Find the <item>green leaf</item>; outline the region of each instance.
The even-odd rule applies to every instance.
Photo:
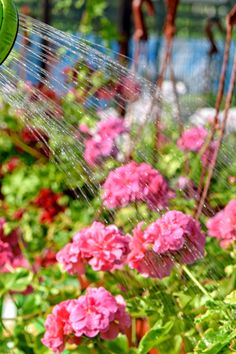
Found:
[[[111,341],[107,341],[106,345],[110,350],[113,354],[114,353],[118,354],[123,353],[123,354],[128,353],[129,349],[128,348],[128,342],[127,337],[123,335],[119,335],[115,340]]]
[[[236,290],[230,293],[230,294],[225,297],[224,302],[231,305],[236,305]]]
[[[158,348],[161,353],[170,354],[180,354],[183,340],[181,336],[179,335],[178,335],[171,337],[171,340],[169,340],[169,338],[164,342],[162,344],[158,345]]]
[[[10,291],[17,291],[21,292],[25,290],[31,284],[33,277],[33,273],[25,269],[21,268],[17,268],[14,272],[15,273],[3,273],[5,274],[0,276],[0,282],[3,287],[3,291],[5,292]]]
[[[142,339],[139,346],[139,354],[144,354],[148,353],[149,350],[157,346],[157,345],[165,340],[167,335],[170,331],[175,323],[172,321],[167,322],[164,326],[162,324],[159,320]]]
[[[91,354],[91,350],[87,347],[85,346],[79,345],[77,350],[75,352],[79,354]],[[61,354],[71,354],[71,350],[66,350]],[[74,354],[74,351],[73,352]]]
[[[228,331],[221,327],[217,332],[212,329],[207,330],[204,336],[200,341],[194,351],[194,353],[199,354],[219,354],[223,352],[224,347],[229,345],[232,339],[236,338],[236,330],[234,331]]]

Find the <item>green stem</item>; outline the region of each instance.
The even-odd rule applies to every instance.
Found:
[[[131,336],[132,344],[136,346],[136,338],[137,340],[136,333],[136,318],[132,318],[132,332]]]
[[[193,282],[199,289],[201,292],[209,298],[212,299],[212,298],[205,288],[202,286],[192,273],[186,266],[183,266],[182,268],[184,271]]]
[[[137,217],[138,221],[142,220],[142,217],[140,213],[138,204],[136,201],[134,204],[136,212],[136,217],[137,215],[136,219]]]

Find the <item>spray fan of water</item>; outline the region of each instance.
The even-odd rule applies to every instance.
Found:
[[[8,60],[0,69],[0,93],[4,101],[8,103],[11,111],[18,117],[19,123],[39,141],[44,150],[36,157],[43,158],[47,155],[64,175],[67,186],[76,199],[84,201],[88,209],[95,209],[94,220],[101,221],[107,225],[115,223],[129,233],[143,220],[147,225],[164,216],[167,211],[175,209],[193,214],[194,204],[198,197],[199,168],[201,161],[187,157],[176,148],[176,141],[181,133],[181,127],[177,125],[176,116],[180,115],[183,124],[189,124],[188,117],[194,113],[194,108],[186,102],[191,102],[191,96],[175,97],[171,100],[161,94],[154,84],[140,77],[111,58],[106,50],[81,38],[66,34],[33,19],[20,15],[20,29],[14,50]],[[149,312],[153,314],[156,308],[170,311],[174,302],[178,303],[177,319],[181,322],[181,318],[185,317],[192,321],[191,302],[197,291],[198,295],[193,306],[200,307],[210,303],[213,309],[223,303],[221,322],[227,321],[229,314],[222,299],[224,295],[217,293],[217,289],[225,282],[225,267],[231,264],[224,255],[218,255],[220,250],[214,246],[204,258],[198,243],[193,244],[186,242],[181,251],[169,252],[168,257],[156,257],[152,251],[148,250],[143,261],[144,271],[139,268],[139,273],[147,273],[151,276],[144,279],[141,275],[129,271],[106,274],[103,281],[119,285],[130,300],[130,308],[137,318],[145,318]],[[167,194],[172,195],[174,203],[161,205],[147,197],[150,208],[136,202],[116,214],[115,209],[104,206],[101,200],[102,189],[109,173],[116,168],[127,166],[133,160],[151,165],[160,171],[170,182],[170,187],[163,192],[162,198],[172,199]],[[222,173],[231,163],[233,172],[235,164],[232,152],[235,150],[235,140],[229,134],[225,138],[220,154],[214,176],[215,182],[211,196],[214,202],[206,201],[202,217],[203,221],[217,212],[217,197],[217,189],[220,183],[225,191],[229,190],[230,184]],[[112,119],[119,119],[114,122],[119,132],[114,140],[109,133],[99,134],[99,129],[106,131],[106,122]],[[161,116],[161,137],[163,144],[157,152],[154,142],[157,116]],[[180,260],[190,258],[199,261],[194,267],[194,275]],[[169,277],[159,280],[171,268],[174,263],[177,271]],[[184,185],[180,185],[180,171],[185,170]],[[182,339],[176,335],[175,345],[182,348]],[[176,102],[180,98],[185,106],[180,106],[181,112],[177,112],[179,108]],[[150,186],[143,177],[143,188],[148,190]],[[204,319],[199,319],[199,325],[204,331]],[[200,343],[195,352],[199,353],[203,350]],[[149,308],[144,311],[147,298]],[[183,331],[191,331],[191,327],[187,326]],[[130,338],[133,345],[138,339]],[[189,184],[189,175],[194,183]],[[206,244],[214,242],[210,238]],[[145,243],[145,235],[141,242]],[[175,279],[179,279],[178,286]]]

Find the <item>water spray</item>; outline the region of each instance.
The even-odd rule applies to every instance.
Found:
[[[18,30],[18,25],[19,23],[17,10],[12,0],[0,0],[0,65],[3,63],[10,53],[14,45],[17,36]]]

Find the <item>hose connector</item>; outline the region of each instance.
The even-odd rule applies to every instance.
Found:
[[[19,22],[17,10],[12,0],[0,0],[0,65],[3,63],[10,53],[14,45],[17,36],[19,24]]]

